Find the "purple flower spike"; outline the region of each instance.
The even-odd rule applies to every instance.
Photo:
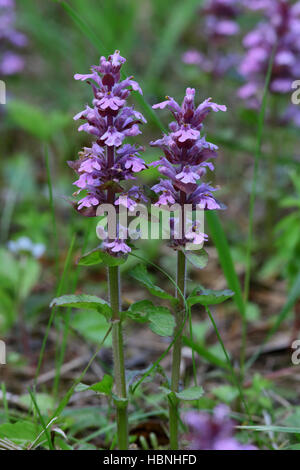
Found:
[[[240,28],[237,20],[242,10],[242,0],[206,0],[204,7],[200,9],[201,18],[204,18],[204,23],[202,27],[204,40],[210,45],[214,45],[208,57],[202,53],[195,50],[188,51],[183,55],[182,60],[187,64],[191,64],[196,65],[206,72],[210,73],[217,77],[222,77],[230,69],[238,64],[239,58],[236,54],[226,52],[225,47],[229,45],[230,38],[234,37],[239,34]]]
[[[120,81],[120,70],[125,61],[118,51],[106,58],[101,56],[99,65],[91,67],[91,74],[75,74],[74,79],[89,83],[92,88],[94,97],[92,107],[88,106],[74,117],[75,121],[86,121],[77,129],[92,135],[95,140],[90,148],[86,147],[79,153],[80,159],[75,162],[68,163],[76,172],[78,177],[74,184],[80,189],[74,194],[78,195],[85,190],[84,197],[75,204],[75,208],[84,215],[95,216],[98,206],[104,203],[114,204],[118,212],[121,205],[132,211],[139,201],[146,201],[141,191],[136,186],[125,192],[121,185],[122,181],[135,179],[135,175],[146,168],[145,162],[139,154],[144,148],[133,145],[123,143],[125,138],[140,134],[139,125],[147,121],[142,115],[132,107],[126,106],[126,101],[132,91],[142,92],[137,82],[130,77]],[[120,256],[128,253],[131,249],[122,238],[118,238],[114,240],[106,240],[103,244],[103,248],[113,255]]]
[[[206,16],[206,32],[210,37],[212,39],[223,39],[224,37],[236,35],[239,31],[239,26],[236,20],[240,12],[240,0],[208,0],[205,7],[203,8],[203,12]]]
[[[155,205],[159,207],[169,207],[176,203],[181,205],[185,203],[191,205],[193,209],[213,210],[222,208],[212,194],[216,189],[207,184],[201,183],[201,179],[206,173],[207,169],[212,171],[214,167],[207,159],[216,157],[218,147],[211,143],[206,141],[205,137],[201,135],[204,120],[210,112],[226,111],[226,106],[215,104],[209,98],[197,107],[194,102],[195,90],[188,87],[181,106],[172,98],[168,97],[166,101],[153,106],[154,109],[160,109],[169,108],[176,120],[170,123],[170,133],[156,141],[149,144],[161,148],[165,155],[151,165],[157,167],[159,172],[167,178],[161,180],[159,184],[154,185],[152,189],[159,197]],[[189,243],[200,244],[207,239],[206,235],[198,231],[198,227],[193,226],[192,231],[180,240],[172,240],[171,245],[176,249]]]
[[[27,45],[28,41],[26,36],[15,29],[16,17],[15,4],[14,0],[0,0],[0,40],[1,44],[0,51],[0,74],[8,76],[9,75],[14,75],[21,72],[24,68],[25,62],[23,58],[13,49],[17,48],[20,49]]]
[[[184,420],[189,429],[189,433],[185,436],[187,441],[189,442],[189,450],[258,450],[255,446],[249,444],[245,445],[238,442],[234,436],[234,423],[229,417],[229,408],[225,405],[222,404],[215,407],[212,415],[205,412],[191,411],[186,414]]]
[[[255,28],[244,37],[243,44],[246,50],[244,58],[240,65],[239,70],[246,83],[238,90],[238,96],[247,102],[248,107],[259,108],[262,98],[265,79],[267,73],[270,57],[275,46],[275,52],[269,87],[269,91],[274,94],[284,94],[291,93],[292,87],[292,83],[299,78],[300,46],[299,36],[300,28],[300,2],[293,3],[286,0],[252,0],[246,3],[251,10],[260,10],[263,16],[263,20],[258,23]],[[297,125],[297,121],[291,118],[291,121]],[[284,122],[286,119],[287,114],[284,114]]]

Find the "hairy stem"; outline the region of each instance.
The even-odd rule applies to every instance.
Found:
[[[182,341],[182,333],[178,335],[179,331],[180,331],[184,320],[184,300],[179,292],[185,293],[185,281],[186,261],[185,254],[180,250],[177,251],[177,285],[176,296],[178,299],[178,305],[176,311],[176,326],[174,336],[178,336],[173,346],[172,367],[171,386],[171,390],[173,393],[170,398],[169,407],[169,420],[170,442],[170,449],[175,450],[179,449],[178,436],[179,412],[179,402],[175,396],[175,392],[178,392],[180,376],[181,353]]]
[[[112,310],[112,339],[113,349],[114,369],[114,373],[116,388],[116,394],[117,398],[115,401],[117,418],[118,450],[124,450],[128,449],[128,428],[127,405],[127,398],[125,373],[124,358],[123,345],[122,326],[120,318],[120,297],[119,290],[120,286],[119,279],[119,267],[109,267],[108,271],[109,289],[110,303]]]

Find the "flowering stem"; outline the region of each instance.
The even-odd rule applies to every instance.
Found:
[[[174,396],[175,392],[178,392],[180,375],[181,354],[182,340],[182,333],[178,335],[179,332],[181,330],[184,319],[184,299],[179,293],[185,293],[185,281],[186,261],[185,254],[180,250],[177,251],[177,285],[176,296],[178,299],[178,306],[176,312],[176,326],[174,336],[178,336],[173,346],[172,369],[171,383],[172,397],[169,404],[169,420],[170,442],[170,449],[175,450],[179,449],[178,438],[179,408],[179,400]]]
[[[113,322],[112,333],[113,356],[114,364],[114,375],[115,379],[117,400],[115,402],[117,417],[117,426],[118,444],[119,450],[128,450],[128,428],[127,405],[126,383],[123,346],[122,326],[120,316],[120,276],[119,267],[115,267],[109,267],[108,270],[109,292],[110,304],[112,311],[112,324]],[[114,147],[112,146],[107,148],[107,162],[110,169],[114,164]],[[107,202],[113,204],[114,202],[114,193],[111,187],[107,192]],[[108,125],[113,125],[113,120],[112,116],[108,116]]]
[[[116,394],[117,398],[115,401],[117,417],[117,424],[118,444],[119,450],[128,450],[128,429],[127,406],[126,381],[125,376],[124,356],[123,347],[122,326],[120,318],[120,313],[119,274],[119,267],[109,267],[108,269],[109,291],[110,303],[112,310],[112,337],[113,349],[114,369],[114,373],[116,388]]]
[[[206,160],[217,156],[217,148],[214,144],[207,142],[201,132],[203,128],[203,121],[210,112],[226,111],[226,106],[214,103],[209,98],[196,107],[195,102],[195,89],[187,88],[181,106],[171,97],[167,96],[167,100],[153,106],[154,109],[163,109],[167,107],[175,118],[170,124],[170,133],[157,141],[149,143],[154,147],[158,147],[163,150],[164,156],[154,163],[158,168],[159,172],[168,179],[161,179],[159,184],[153,185],[152,190],[159,196],[156,206],[168,206],[172,212],[171,206],[174,202],[179,203],[182,211],[181,224],[185,229],[184,216],[184,208],[186,203],[191,204],[193,210],[198,207],[207,210],[221,209],[221,206],[214,197],[213,193],[216,189],[205,183],[201,183],[202,176],[206,174],[207,166],[211,171],[215,167]],[[190,317],[190,310],[186,309],[185,288],[186,254],[181,248],[186,246],[189,239],[196,246],[203,243],[208,236],[200,232],[197,222],[194,220],[188,232],[182,231],[182,236],[172,239],[171,247],[178,249],[177,256],[177,274],[175,318],[176,322],[173,349],[171,388],[169,395],[169,419],[170,445],[172,450],[178,449],[179,402],[177,393],[179,385],[181,356],[182,332],[184,328],[186,317]]]
[[[122,187],[121,183],[126,180],[136,179],[134,175],[146,168],[145,162],[140,157],[140,152],[144,149],[138,145],[123,144],[125,137],[140,135],[139,124],[146,122],[142,114],[136,111],[133,106],[126,106],[126,100],[133,90],[143,94],[139,84],[130,77],[121,80],[121,67],[126,61],[117,49],[113,54],[107,57],[101,56],[99,65],[91,66],[91,73],[85,74],[75,74],[74,79],[86,82],[92,87],[94,97],[93,102],[93,107],[88,106],[74,117],[75,121],[83,119],[86,123],[80,125],[79,131],[84,131],[92,135],[94,140],[90,148],[86,146],[80,154],[80,159],[75,162],[68,162],[69,166],[74,169],[79,177],[74,184],[79,188],[76,195],[85,190],[87,195],[74,204],[77,211],[88,217],[94,217],[98,215],[97,210],[104,202],[117,209],[130,192],[130,204],[134,206],[138,200],[147,200],[138,186],[131,187],[128,191]],[[118,444],[120,451],[128,448],[127,392],[126,387],[122,330],[122,317],[120,313],[120,283],[119,268],[115,266],[108,266],[108,279],[111,314],[114,365],[115,385],[114,403],[116,408]],[[115,220],[115,234],[109,234],[102,244],[101,250],[111,257],[121,261],[131,249],[126,243],[121,233],[119,220]]]

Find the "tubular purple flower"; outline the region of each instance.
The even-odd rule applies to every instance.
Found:
[[[126,106],[126,101],[132,90],[143,93],[137,82],[131,76],[120,82],[120,70],[125,61],[118,51],[107,58],[101,57],[99,66],[91,66],[91,74],[76,74],[74,78],[81,81],[86,81],[92,88],[94,96],[93,107],[88,106],[74,117],[74,120],[85,120],[84,124],[80,125],[78,130],[86,132],[96,139],[90,148],[85,148],[79,153],[80,159],[76,162],[69,162],[70,166],[75,170],[79,177],[74,184],[80,189],[74,194],[79,195],[83,189],[87,194],[76,204],[76,209],[84,215],[95,216],[98,206],[105,202],[114,204],[117,208],[124,203],[125,199],[130,202],[129,209],[144,197],[136,187],[130,191],[125,192],[120,184],[123,181],[136,179],[135,175],[146,168],[145,162],[140,155],[144,148],[133,145],[123,144],[124,139],[140,134],[139,125],[146,122],[145,118],[132,107]],[[128,253],[131,249],[126,244],[124,240],[114,245],[112,240],[103,244],[104,249],[117,256]]]
[[[195,90],[191,88],[187,88],[181,107],[173,98],[167,97],[167,100],[153,106],[154,109],[160,109],[169,108],[175,119],[170,125],[170,133],[162,138],[149,144],[163,149],[165,155],[151,165],[157,166],[160,173],[168,178],[153,186],[152,190],[159,196],[156,206],[172,206],[175,202],[182,205],[182,201],[192,205],[193,209],[200,208],[206,210],[222,209],[221,204],[214,198],[213,192],[217,189],[201,182],[201,178],[206,174],[207,168],[213,171],[214,167],[207,159],[216,157],[218,147],[207,141],[201,134],[204,120],[210,112],[226,111],[226,106],[213,103],[210,98],[206,100],[197,107],[194,102]],[[188,239],[184,237],[181,242],[172,240],[170,245],[176,248],[186,245]],[[188,241],[197,244],[197,236],[191,236]]]

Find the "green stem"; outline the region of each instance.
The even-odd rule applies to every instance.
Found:
[[[170,446],[171,450],[176,450],[179,448],[178,439],[179,409],[179,402],[175,397],[175,392],[178,392],[180,375],[181,354],[182,340],[182,324],[184,320],[184,315],[185,311],[184,300],[179,292],[185,293],[185,277],[186,263],[185,254],[180,250],[177,251],[177,285],[176,296],[178,299],[178,306],[176,312],[176,327],[174,333],[175,338],[178,335],[173,347],[172,368],[171,384],[172,398],[170,396],[169,407],[169,420],[170,442]],[[181,331],[181,334],[177,334]]]
[[[119,291],[120,287],[119,276],[119,267],[109,267],[108,271],[109,291],[110,303],[112,310],[112,337],[113,349],[114,369],[114,373],[116,388],[116,398],[115,402],[117,418],[117,424],[118,446],[119,450],[128,450],[128,427],[127,404],[126,382],[125,373],[122,328],[120,316],[120,295]]]
[[[114,374],[116,389],[116,397],[114,401],[117,417],[117,426],[118,446],[119,450],[128,450],[128,427],[127,398],[126,385],[125,370],[123,346],[122,325],[120,315],[121,306],[120,303],[120,276],[119,267],[109,267],[108,270],[109,295],[112,312],[112,340],[113,348]],[[114,147],[107,147],[107,161],[108,167],[112,168],[114,164]],[[115,197],[114,190],[111,186],[107,191],[107,203],[114,204]],[[114,121],[113,116],[108,116],[107,120],[108,126],[112,126]]]

